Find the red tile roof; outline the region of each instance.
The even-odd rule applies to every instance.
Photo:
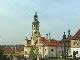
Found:
[[[47,46],[56,47],[64,45],[63,44],[62,42],[54,39],[55,40],[50,40],[50,41],[45,39],[45,37],[42,37],[42,43],[45,45],[43,46]]]
[[[70,35],[70,36],[66,39],[70,41],[71,39],[72,41],[73,36]]]
[[[51,42],[50,41],[47,45],[47,46],[51,46],[54,47],[52,46],[57,47],[64,45],[63,44],[63,43],[59,41],[53,42],[55,41]]]
[[[80,28],[75,35],[74,34],[73,39],[78,40],[76,39],[80,39]]]
[[[75,40],[80,39],[80,28],[74,36],[71,36],[66,39],[70,41],[71,40]]]

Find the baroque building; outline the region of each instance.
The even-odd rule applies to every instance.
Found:
[[[40,23],[38,20],[38,17],[37,12],[35,12],[34,17],[34,19],[32,23],[32,35],[31,39],[29,39],[26,37],[24,44],[24,55],[27,59],[29,57],[30,53],[31,47],[35,45],[37,46],[39,50],[38,49],[39,55],[39,57],[42,58],[57,57],[60,57],[63,53],[63,47],[62,49],[63,43],[62,42],[54,39],[49,39],[50,33],[45,35],[47,36],[45,37],[41,36],[39,29],[40,30],[39,28],[40,26],[39,22]],[[48,35],[49,35],[49,36],[48,37]]]
[[[78,31],[74,36],[70,35],[70,29],[68,30],[68,34],[67,38],[65,33],[64,31],[63,40],[61,41],[53,39],[50,38],[50,33],[45,35],[47,36],[45,37],[44,37],[41,35],[39,30],[41,29],[39,29],[40,25],[40,21],[39,23],[37,12],[35,12],[34,17],[34,19],[32,23],[32,34],[31,39],[29,39],[26,37],[24,44],[24,56],[27,58],[29,58],[30,54],[31,47],[36,45],[36,46],[39,50],[38,49],[39,55],[39,57],[42,58],[48,58],[52,57],[50,58],[55,57],[66,56],[64,57],[69,56],[71,56],[73,58],[75,54],[76,57],[80,57],[80,28]]]

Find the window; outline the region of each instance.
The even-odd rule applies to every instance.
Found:
[[[33,30],[33,26],[32,24],[32,28]]]
[[[25,55],[27,55],[27,51],[25,51]]]
[[[61,48],[62,50],[62,45]]]
[[[37,30],[39,30],[39,26],[37,24]]]
[[[59,53],[60,55],[62,51],[59,51]]]
[[[78,54],[78,51],[76,51],[76,54]]]
[[[34,26],[35,28],[35,25]]]
[[[75,41],[73,44],[75,45]]]
[[[46,52],[46,49],[45,50]]]
[[[77,42],[77,47],[79,45]]]
[[[54,51],[54,49],[51,49],[51,51]]]

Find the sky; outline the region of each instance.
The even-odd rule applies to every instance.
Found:
[[[39,18],[38,20],[40,21],[40,32],[42,36],[44,36],[48,33],[50,32],[51,34],[51,38],[53,38],[57,40],[61,40],[63,35],[63,31],[64,33],[65,31],[67,36],[67,32],[69,28],[71,31],[71,35],[74,35],[80,27],[80,0],[0,0],[0,44],[23,44],[26,37],[27,36],[30,40],[30,38],[32,31],[32,24],[31,26],[33,19],[33,18],[35,11],[37,11]]]

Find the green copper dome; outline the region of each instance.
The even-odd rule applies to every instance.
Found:
[[[34,22],[33,20],[32,24],[37,25],[39,24],[37,12],[35,12],[34,18]]]

